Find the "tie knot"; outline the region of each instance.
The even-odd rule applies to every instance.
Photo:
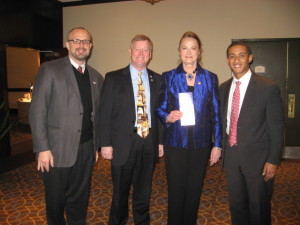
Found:
[[[81,66],[78,66],[78,71],[82,74],[83,74],[83,70]]]
[[[236,82],[236,86],[238,86],[242,83],[239,81],[238,81]]]
[[[141,70],[139,73],[138,71],[138,76],[141,76],[142,74]]]

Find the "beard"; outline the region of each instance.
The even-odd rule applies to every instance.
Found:
[[[87,59],[89,55],[89,51],[87,49],[83,48],[78,48],[73,52],[72,53],[73,57],[80,61],[85,60]],[[84,50],[81,50],[82,49]]]

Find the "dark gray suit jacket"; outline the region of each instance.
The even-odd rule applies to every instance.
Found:
[[[113,156],[112,163],[116,165],[123,165],[127,159],[130,151],[136,118],[135,111],[134,95],[129,66],[125,67],[125,68],[115,71],[106,74],[102,90],[101,100],[100,125],[100,141],[101,147],[109,146],[113,146]],[[154,110],[157,105],[158,97],[159,93],[161,76],[158,74],[148,69],[151,100],[151,126],[153,137],[153,149],[157,157],[158,153],[158,144],[162,142],[162,125],[155,116]]]
[[[263,166],[267,162],[278,165],[280,162],[283,148],[284,126],[284,121],[283,110],[279,87],[276,83],[266,78],[257,75],[252,72],[252,75],[247,88],[238,121],[237,140],[237,147],[241,154],[239,156],[243,165],[248,165],[250,170],[262,171]],[[220,85],[220,90],[221,110],[223,130],[223,146],[226,147],[227,136],[226,132],[227,118],[228,99],[232,78]],[[226,169],[226,149],[224,149],[225,165],[224,165]]]
[[[29,117],[33,140],[33,148],[34,152],[41,152],[50,149],[54,157],[54,167],[71,167],[75,162],[79,145],[81,132],[83,109],[81,98],[78,86],[69,57],[68,56],[60,59],[43,63],[39,70],[34,84],[33,97],[30,108]],[[103,78],[95,69],[87,65],[86,69],[88,69],[91,87],[93,110],[92,118],[93,124],[94,143],[95,153],[99,148],[99,114],[100,95]]]

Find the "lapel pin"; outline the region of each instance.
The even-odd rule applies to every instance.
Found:
[[[199,80],[198,85],[201,85],[201,82]]]
[[[95,80],[94,82],[93,80],[93,84],[96,84]]]

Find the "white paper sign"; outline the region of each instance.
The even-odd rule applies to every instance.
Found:
[[[179,103],[180,111],[182,112],[181,125],[182,126],[196,125],[195,124],[195,117],[193,99],[193,93],[191,92],[187,92],[185,93],[179,93]]]

